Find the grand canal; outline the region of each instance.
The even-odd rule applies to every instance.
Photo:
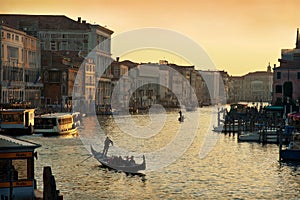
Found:
[[[189,132],[195,132],[192,138],[187,136],[192,142],[186,141],[187,145],[183,152],[180,148],[166,151],[165,157],[158,155],[158,159],[154,158],[156,149],[161,149],[174,139],[174,135],[181,125],[177,120],[179,111],[166,112],[164,124],[160,120],[152,122],[158,127],[164,126],[156,135],[135,140],[129,135],[123,132],[112,116],[98,116],[98,121],[91,117],[84,118],[84,125],[79,131],[79,136],[44,137],[40,135],[23,136],[19,137],[42,145],[38,150],[38,158],[35,162],[36,166],[35,173],[38,185],[38,189],[42,189],[42,175],[44,166],[51,166],[57,182],[57,187],[66,199],[184,199],[290,199],[300,198],[300,167],[294,164],[278,163],[278,146],[273,144],[263,145],[255,143],[238,143],[235,137],[230,136],[218,135],[210,130],[212,112],[210,107],[199,108],[195,113],[200,117],[191,118],[188,113],[184,113],[187,117],[185,123],[192,120],[199,120],[199,126]],[[109,154],[116,154],[117,147],[133,151],[138,150],[146,153],[147,167],[146,175],[144,178],[136,176],[127,176],[123,173],[116,173],[99,167],[99,163],[90,155],[87,143],[91,138],[98,139],[95,135],[101,133],[110,136],[114,141],[114,146],[109,149]],[[132,119],[137,124],[143,125],[148,123],[150,119],[148,115],[133,115]],[[174,155],[177,151],[181,151],[175,159],[167,165],[160,166],[157,161]],[[204,156],[200,157],[199,153],[212,134],[211,147]],[[94,141],[93,145],[100,151],[103,147],[102,141]],[[126,125],[126,121],[129,116],[122,116],[121,121]],[[139,153],[135,158],[139,162]]]

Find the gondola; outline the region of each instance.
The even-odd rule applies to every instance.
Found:
[[[147,169],[146,168],[146,164],[145,157],[143,154],[143,162],[140,164],[119,164],[115,164],[112,162],[111,162],[113,159],[113,157],[104,157],[102,153],[101,152],[97,152],[91,145],[91,151],[93,155],[101,164],[104,168],[109,168],[107,169],[114,170],[124,172],[127,174],[136,175],[145,175],[139,171]]]

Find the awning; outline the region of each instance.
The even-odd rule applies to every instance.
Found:
[[[289,118],[295,121],[298,120],[300,120],[300,113],[290,113],[289,115],[288,113],[288,118]]]

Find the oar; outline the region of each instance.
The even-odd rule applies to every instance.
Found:
[[[87,160],[93,156],[94,155],[90,155],[90,156],[79,163],[78,162],[77,166]]]

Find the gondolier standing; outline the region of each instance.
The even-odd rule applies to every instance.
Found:
[[[109,137],[106,137],[104,144],[104,148],[102,154],[105,158],[107,155],[108,149],[110,144],[112,144],[113,147],[113,144],[112,140],[109,139]]]

